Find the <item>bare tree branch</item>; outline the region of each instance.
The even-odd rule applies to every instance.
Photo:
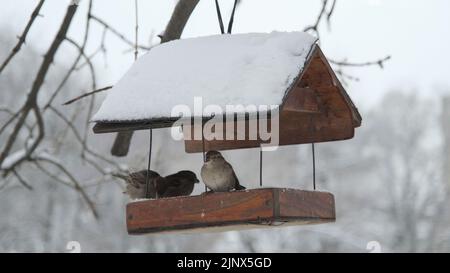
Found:
[[[21,185],[22,185],[27,189],[31,191],[33,190],[33,187],[27,182],[26,182],[24,178],[22,178],[16,170],[14,170],[12,171],[14,175],[17,179]]]
[[[342,68],[345,67],[363,67],[368,66],[377,65],[381,68],[384,68],[384,63],[391,59],[391,56],[387,56],[375,61],[357,63],[345,61],[337,61],[330,59],[328,60],[337,67],[334,72],[339,76],[342,81],[344,85],[348,85],[346,80],[359,81],[359,78],[353,76],[346,73]],[[322,5],[318,15],[314,24],[304,28],[304,32],[313,32],[319,39],[320,37],[319,26],[322,21],[326,20],[329,26],[336,7],[337,0],[322,0]]]
[[[72,74],[75,70],[80,60],[83,55],[82,53],[83,53],[88,41],[90,31],[90,27],[92,7],[92,0],[90,0],[89,3],[85,28],[84,36],[81,48],[78,55],[66,74],[56,89],[51,96],[49,100],[45,106],[44,107],[44,111],[50,106],[56,97],[63,88]]]
[[[54,160],[52,160],[46,157],[41,157],[37,156],[32,160],[46,162],[56,167],[57,168],[67,176],[73,184],[74,189],[80,193],[82,197],[85,201],[92,212],[95,218],[98,219],[99,217],[98,213],[93,202],[86,193],[81,185],[77,180],[63,165],[58,162]]]
[[[2,72],[9,63],[13,58],[20,50],[23,44],[25,44],[27,35],[36,18],[37,18],[42,7],[45,1],[46,0],[40,0],[38,4],[32,13],[28,22],[21,36],[17,37],[20,39],[10,54],[2,64],[0,67],[0,75]]]
[[[193,11],[198,4],[199,0],[180,0],[175,7],[171,17],[166,27],[161,39],[161,44],[169,41],[175,40],[180,38],[185,26]]]
[[[0,136],[6,128],[19,116],[20,112],[21,111],[18,111],[14,113],[10,110],[6,108],[2,108],[1,111],[4,112],[8,113],[10,116],[10,117],[0,128]]]
[[[330,59],[329,58],[330,63],[331,63],[338,66],[359,67],[369,66],[378,65],[382,70],[384,67],[384,63],[390,60],[391,58],[391,56],[387,56],[383,58],[375,61],[364,62],[358,63],[348,62],[345,60],[341,61],[337,61]]]
[[[103,20],[96,16],[92,14],[91,14],[90,18],[100,24],[106,29],[110,31],[112,33],[117,37],[127,44],[134,48],[134,43],[129,39],[125,37],[126,36],[122,34],[110,25]],[[147,51],[151,49],[151,47],[140,45],[138,45],[139,50],[140,49],[147,50]]]
[[[37,96],[45,79],[50,66],[53,62],[53,60],[60,46],[64,39],[71,24],[73,18],[79,5],[73,4],[68,6],[68,8],[63,20],[63,21],[57,34],[50,46],[38,71],[31,89],[26,101],[20,111],[21,113],[13,131],[10,135],[5,146],[0,154],[0,166],[8,155],[12,147],[15,142],[20,131],[23,126],[28,115],[31,110],[34,110],[37,118],[41,118],[40,111],[37,105]],[[28,152],[31,154],[37,146],[42,138],[38,138],[36,143],[34,143]],[[43,132],[39,132],[43,134]]]
[[[37,138],[34,139],[30,139],[32,140],[31,145],[26,140],[25,145],[25,153],[18,158],[14,160],[14,161],[11,165],[6,168],[3,169],[3,177],[5,177],[19,165],[24,161],[28,160],[33,152],[35,151],[42,140],[43,140],[44,136],[44,124],[41,113],[37,106],[36,106],[32,109],[35,114],[36,118],[36,124],[38,128],[38,133],[39,131]],[[1,163],[0,166],[2,165]]]
[[[52,106],[50,106],[49,109],[56,114],[57,118],[58,117],[67,124],[73,133],[75,137],[76,140],[81,144],[83,149],[89,154],[105,162],[114,166],[120,170],[120,166],[118,165],[113,161],[106,158],[95,152],[90,148],[88,147],[87,143],[84,142],[82,137],[73,123],[65,117],[62,113]]]
[[[318,28],[322,20],[324,15],[326,15],[327,11],[327,7],[329,2],[329,0],[322,0],[322,6],[320,11],[317,17],[316,21],[313,25],[309,26],[304,29],[304,32],[312,31],[313,32],[319,37],[319,33]],[[327,20],[331,20],[330,19],[333,13],[335,4],[335,1],[333,1],[332,11],[328,12]]]
[[[75,98],[69,100],[63,103],[63,105],[69,105],[79,100],[97,93],[105,91],[110,89],[114,86],[108,86],[103,88],[102,88],[92,91],[89,92],[81,95]]]

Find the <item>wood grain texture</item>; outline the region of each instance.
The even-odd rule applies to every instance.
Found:
[[[299,225],[303,224],[333,222],[335,219],[333,194],[314,191],[314,192],[290,189],[263,188],[251,190],[209,194],[197,196],[158,199],[134,202],[127,205],[127,226],[129,234],[137,234],[174,231],[191,231],[198,228],[204,231],[225,227],[229,230],[234,228],[239,229],[249,225],[256,227],[270,226],[276,223],[283,223]]]
[[[318,114],[320,113],[319,104],[318,98],[314,90],[310,88],[303,88],[297,85],[287,96],[284,103],[282,107],[283,111],[291,111],[301,113],[309,113]]]
[[[288,145],[325,142],[349,139],[353,138],[355,129],[362,123],[359,113],[335,75],[319,47],[315,48],[302,74],[298,77],[297,81],[285,97],[279,115],[279,142],[274,144],[281,146]],[[260,147],[261,143],[267,145],[271,140],[265,141],[258,136],[257,140],[248,138],[249,121],[247,119],[244,132],[247,138],[243,140],[217,140],[205,141],[205,150],[224,150]],[[201,129],[198,125],[195,129],[188,127],[184,128],[185,138],[185,152],[190,153],[203,152],[203,140],[194,140],[192,132]],[[269,131],[272,126],[268,124]]]
[[[299,216],[297,215],[302,215],[303,217],[327,219],[335,219],[334,196],[330,193],[322,192],[319,194],[313,191],[302,191],[287,189],[280,189],[279,192],[280,216],[287,218],[293,217],[294,218]]]

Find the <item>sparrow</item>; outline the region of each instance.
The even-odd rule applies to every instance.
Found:
[[[128,194],[131,199],[155,198],[158,197],[164,198],[165,197],[170,197],[190,195],[194,188],[194,184],[199,182],[194,172],[188,171],[181,171],[165,177],[161,177],[157,172],[150,170],[148,172],[149,179],[148,190],[146,184],[147,174],[147,170],[142,170],[142,171],[131,173],[128,175],[115,174],[113,175],[126,181],[126,190],[124,193]]]
[[[213,191],[218,192],[222,192],[234,190],[242,190],[246,187],[241,186],[237,177],[232,167],[223,157],[220,152],[216,151],[207,151],[205,158],[205,162],[201,169],[201,176],[203,181],[208,188]]]
[[[158,187],[158,192],[159,196],[164,197],[187,196],[189,196],[193,191],[195,183],[199,183],[199,179],[195,176],[197,175],[191,171],[183,170],[171,175],[164,177],[164,183],[158,184],[157,189]]]

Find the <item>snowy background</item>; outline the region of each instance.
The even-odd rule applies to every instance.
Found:
[[[450,83],[449,74],[450,52],[449,18],[450,2],[445,0],[423,1],[347,0],[338,2],[330,26],[322,24],[320,30],[321,46],[327,57],[355,62],[371,61],[389,55],[393,56],[382,71],[379,67],[346,68],[345,72],[360,79],[356,81],[347,80],[347,90],[362,114],[363,123],[353,140],[316,145],[318,189],[334,192],[336,200],[337,222],[332,224],[209,234],[129,236],[126,232],[124,209],[127,200],[121,182],[106,176],[98,178],[96,170],[81,159],[79,146],[75,137],[55,115],[46,116],[46,138],[40,154],[56,155],[59,162],[70,169],[73,175],[79,180],[98,210],[99,218],[95,219],[79,193],[60,181],[51,178],[34,164],[23,164],[17,171],[34,189],[28,190],[12,175],[0,178],[0,252],[65,252],[68,241],[79,241],[83,252],[209,252],[213,251],[272,252],[367,252],[367,242],[378,241],[385,252],[450,252],[450,205],[448,200],[450,180]],[[22,104],[45,52],[64,16],[68,1],[47,0],[28,38],[26,45],[0,77],[0,105],[18,108]],[[233,33],[283,31],[300,31],[315,21],[321,1],[293,0],[243,0],[236,13]],[[310,145],[285,147],[265,155],[264,165],[265,185],[310,189],[312,180]],[[166,175],[181,169],[191,169],[198,173],[202,163],[201,155],[185,154],[183,144],[169,139],[170,130],[156,130],[154,134],[153,168]],[[97,55],[93,60],[98,74],[97,83],[99,87],[115,84],[135,60],[130,47],[109,34],[106,38],[107,53]],[[4,60],[16,42],[16,37],[23,29],[37,2],[28,0],[5,0],[0,11],[0,61]],[[177,1],[140,0],[140,44],[158,43],[156,35],[163,31]],[[128,157],[119,159],[108,157],[114,135],[95,135],[87,127],[89,146],[116,163],[137,170],[145,168],[148,132],[136,132]],[[130,39],[134,40],[134,0],[94,0],[94,12]],[[219,32],[213,1],[202,0],[194,11],[183,33],[183,38],[215,34]],[[258,185],[258,149],[224,153],[244,185],[251,188]],[[54,90],[70,65],[77,51],[71,45],[63,45],[58,53],[44,86],[40,99],[43,103]],[[83,68],[70,78],[61,96],[56,98],[57,104],[91,89],[89,73]],[[83,0],[69,33],[70,38],[81,41],[84,31],[86,4]],[[58,109],[70,118],[75,111],[87,113],[87,104],[74,104]],[[81,131],[85,131],[86,116],[74,116],[73,122]],[[232,4],[231,0],[221,0],[226,23]],[[98,47],[100,39],[93,39],[85,51],[93,53]],[[97,26],[90,35],[100,37],[103,29]],[[0,112],[0,128],[9,116]],[[95,111],[103,98],[103,94],[95,102]],[[1,134],[0,145],[4,144],[7,134]],[[195,192],[200,193],[203,188],[200,184]],[[108,164],[102,162],[102,168],[108,168]]]

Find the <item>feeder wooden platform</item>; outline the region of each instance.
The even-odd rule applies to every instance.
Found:
[[[334,197],[331,193],[280,188],[262,188],[249,190],[219,193],[210,193],[201,195],[140,201],[129,203],[126,210],[128,234],[140,234],[173,231],[184,231],[188,232],[197,231],[223,231],[250,228],[270,227],[282,225],[299,225],[335,222],[335,206]]]

